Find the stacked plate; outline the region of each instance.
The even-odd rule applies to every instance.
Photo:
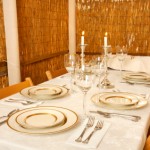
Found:
[[[23,89],[20,93],[24,96],[29,98],[34,99],[43,100],[52,99],[64,96],[65,95],[68,93],[68,89],[62,86],[54,85],[41,85],[39,86],[34,86]]]
[[[149,75],[145,73],[140,72],[142,73],[137,73],[131,72],[129,73],[124,73],[123,76],[123,80],[124,78],[127,82],[134,83],[145,83],[149,82],[150,84],[150,75]]]
[[[93,96],[91,99],[96,105],[109,108],[120,109],[134,109],[142,107],[146,105],[147,104],[147,100],[146,100],[141,96],[136,94],[123,92],[105,92],[103,93],[99,93]]]
[[[55,133],[59,132],[64,131],[72,127],[77,123],[78,117],[76,113],[68,109],[60,107],[51,106],[49,107],[35,107],[22,110],[14,114],[9,118],[7,123],[9,127],[16,131],[24,133],[35,134],[46,134]]]

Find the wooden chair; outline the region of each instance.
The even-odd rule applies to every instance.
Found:
[[[147,138],[144,148],[144,150],[150,150],[150,134]]]
[[[67,71],[66,68],[62,68],[54,71],[49,71],[51,70],[46,71],[46,75],[49,81],[50,80],[54,78],[64,74],[68,72]]]
[[[33,85],[33,83],[30,77],[29,77],[24,80],[26,81],[21,82],[17,84],[16,84],[3,88],[0,89],[0,99],[4,98],[11,95],[16,93],[22,90],[22,89]]]

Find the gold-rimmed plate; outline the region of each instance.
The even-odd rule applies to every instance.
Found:
[[[135,95],[127,93],[121,92],[109,92],[111,93],[107,92],[109,93],[105,93],[99,96],[99,100],[103,103],[110,105],[119,106],[126,106],[133,105],[137,104],[139,100]]]
[[[150,81],[150,75],[149,75],[145,73],[144,73],[140,72],[142,73],[129,72],[130,73],[125,73],[124,72],[123,77],[125,80],[138,81]]]
[[[126,110],[136,109],[146,106],[148,102],[147,101],[147,100],[142,97],[143,96],[137,94],[129,93],[124,92],[124,93],[133,95],[134,96],[138,98],[138,102],[137,103],[133,105],[121,106],[109,105],[100,101],[99,97],[100,99],[100,95],[101,96],[106,93],[107,93],[109,92],[105,92],[103,93],[99,93],[92,96],[91,101],[96,105],[100,107],[102,107],[110,109]]]
[[[45,106],[41,107],[36,107],[24,109],[14,114],[10,117],[9,118],[7,122],[8,126],[12,129],[19,132],[23,133],[32,134],[52,134],[62,132],[67,130],[71,128],[77,123],[78,119],[78,117],[76,113],[71,110],[67,109],[67,108],[51,106],[47,107],[48,106],[43,107]],[[58,126],[51,128],[47,128],[35,129],[37,130],[25,128],[19,125],[21,124],[18,124],[17,119],[18,116],[23,113],[30,110],[44,110],[47,109],[59,111],[63,113],[65,117],[65,121],[64,121],[63,125]]]
[[[35,97],[44,97],[45,95],[45,98],[50,98],[48,97],[53,96],[61,94],[62,90],[61,88],[55,86],[51,86],[47,87],[48,86],[45,87],[35,86],[31,88],[28,90],[29,95]]]
[[[57,88],[61,89],[61,92],[59,94],[49,95],[46,94],[46,95],[43,94],[39,96],[40,95],[35,95],[37,96],[30,94],[30,90],[34,87],[30,87],[24,88],[24,89],[20,91],[21,95],[25,96],[26,97],[31,99],[42,100],[48,100],[57,98],[65,96],[67,93],[68,95],[69,90],[66,88],[62,86],[56,85],[46,85],[42,84],[44,85],[35,86],[39,88],[39,89],[44,88],[48,88],[46,87],[50,88],[49,87]]]
[[[64,114],[61,112],[56,110],[46,109],[35,109],[37,110],[33,109],[35,110],[28,110],[18,115],[16,119],[17,123],[24,128],[32,129],[47,128],[54,127],[58,125],[60,125],[64,122],[65,118]]]

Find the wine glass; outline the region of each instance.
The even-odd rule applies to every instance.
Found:
[[[64,57],[64,65],[66,69],[70,74],[70,90],[73,94],[74,91],[73,90],[74,79],[75,69],[78,63],[79,59],[77,54],[73,54],[67,53],[69,54],[65,54]]]
[[[95,57],[95,54],[92,58],[93,61],[92,70],[95,75],[95,76],[94,80],[97,76],[98,77],[98,81],[99,79],[97,86],[99,87],[101,83],[100,82],[102,76],[103,76],[105,69],[105,65],[104,61],[101,56],[97,55]]]
[[[78,88],[83,92],[83,111],[85,116],[87,115],[86,112],[86,97],[87,93],[90,89],[93,83],[93,74],[91,73],[86,72],[84,69],[84,67],[83,67],[79,70],[81,71],[76,72],[75,75],[75,85],[79,87]]]
[[[118,46],[116,48],[116,53],[117,57],[120,62],[120,72],[122,75],[123,60],[124,62],[126,55],[127,57],[127,50],[125,46],[122,47]]]

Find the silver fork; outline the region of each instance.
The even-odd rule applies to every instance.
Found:
[[[0,119],[11,116],[15,111],[16,113],[16,109],[15,109],[11,111],[6,115],[2,116],[0,116]]]
[[[102,129],[103,125],[103,121],[98,121],[95,127],[89,136],[83,141],[81,142],[87,144],[88,144],[89,141],[94,133],[98,130]]]
[[[7,102],[20,103],[23,105],[28,105],[36,103],[36,102],[29,101],[27,100],[4,100]]]
[[[88,118],[88,121],[84,129],[80,135],[75,141],[77,142],[81,142],[84,134],[87,129],[93,126],[95,118],[91,116]]]
[[[19,109],[16,109],[12,111],[8,114],[6,119],[0,122],[0,126],[7,122],[8,118],[15,113],[19,111]]]

